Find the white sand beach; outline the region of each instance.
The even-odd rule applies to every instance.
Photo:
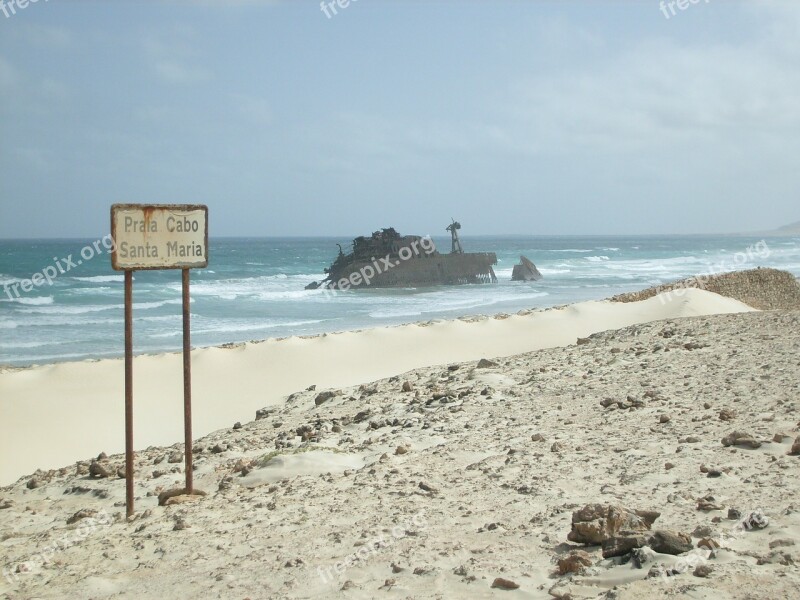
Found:
[[[193,424],[196,437],[252,418],[256,409],[281,403],[286,396],[315,384],[320,389],[357,385],[423,367],[513,355],[541,349],[574,344],[579,337],[636,324],[672,318],[741,312],[754,310],[738,301],[692,288],[681,294],[627,304],[605,301],[581,303],[567,307],[516,314],[437,322],[237,345],[231,348],[208,348],[193,350]],[[0,373],[0,484],[7,484],[35,470],[56,468],[101,452],[114,453],[124,451],[124,365],[121,359],[56,364]],[[136,449],[171,444],[183,439],[183,412],[182,359],[179,353],[134,358],[134,428]]]

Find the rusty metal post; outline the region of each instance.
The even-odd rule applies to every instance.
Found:
[[[182,301],[183,323],[183,364],[184,398],[185,444],[185,466],[186,494],[193,494],[192,426],[191,401],[191,354],[190,331],[190,316],[189,269],[182,269]]]
[[[133,462],[134,458],[133,441],[133,385],[132,370],[133,366],[132,337],[132,270],[124,270],[124,319],[125,341],[125,424],[126,456],[125,470],[126,478],[126,512],[128,518],[134,514],[134,471]]]

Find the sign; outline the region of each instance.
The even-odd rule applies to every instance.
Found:
[[[116,270],[171,269],[203,268],[208,265],[208,208],[204,205],[166,205],[116,204],[111,206],[111,233],[114,243],[111,256],[112,268]]]
[[[174,492],[189,495],[196,493],[193,483],[192,421],[191,404],[191,369],[189,268],[205,268],[208,264],[208,208],[204,205],[167,205],[115,204],[111,206],[111,234],[114,241],[111,258],[113,269],[124,271],[125,380],[126,512],[128,519],[134,515],[134,489],[133,392],[133,271],[149,269],[182,269],[183,368],[183,375],[185,487]]]

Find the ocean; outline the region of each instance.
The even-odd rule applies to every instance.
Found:
[[[462,237],[465,252],[497,252],[499,284],[424,288],[353,290],[331,294],[321,290],[305,291],[306,284],[323,279],[323,270],[337,254],[337,243],[348,249],[351,240],[338,238],[211,238],[208,268],[191,272],[192,345],[196,347],[451,318],[469,315],[489,315],[598,299],[694,275],[767,266],[787,270],[800,277],[800,237],[714,236],[491,236]],[[0,240],[0,364],[18,366],[121,356],[123,351],[123,275],[111,269],[108,252],[99,240]],[[134,353],[139,354],[181,350],[181,279],[179,271],[141,271],[134,274]],[[534,283],[511,282],[511,271],[523,254],[536,264],[545,278]],[[21,282],[37,275],[38,285],[25,292]],[[449,250],[449,238],[433,238],[439,250]]]

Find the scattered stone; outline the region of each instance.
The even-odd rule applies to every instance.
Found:
[[[572,513],[572,526],[567,538],[570,542],[589,544],[600,544],[605,540],[620,535],[622,531],[635,533],[649,530],[654,521],[660,516],[659,512],[632,510],[618,505],[602,504],[589,504]]]
[[[800,455],[800,436],[798,436],[794,441],[791,449],[788,453],[789,455],[796,456]]]
[[[670,462],[666,462],[668,463],[665,463],[665,470],[670,470],[674,468],[676,466],[672,463]]]
[[[7,509],[12,507],[14,503],[12,500],[8,499],[2,499],[4,500],[0,500],[0,510]]]
[[[436,494],[438,491],[437,489],[431,486],[424,482],[420,482],[418,487],[424,491],[428,492],[432,494]]]
[[[697,510],[708,511],[718,510],[722,510],[724,506],[717,504],[713,496],[708,496],[697,499]]]
[[[644,565],[653,561],[655,557],[654,551],[645,545],[644,547],[636,548],[631,551],[631,561],[636,569],[641,569]]]
[[[167,460],[167,462],[172,464],[179,463],[183,462],[184,456],[183,452],[177,451],[171,453]]]
[[[242,429],[242,426],[241,422],[236,421],[238,422],[234,423],[233,428],[234,430],[238,430]]]
[[[787,433],[777,432],[773,437],[773,442],[778,443],[782,443],[787,440],[791,438],[790,437]]]
[[[700,564],[694,569],[693,574],[695,577],[706,578],[712,573],[713,569],[710,565],[706,564]]]
[[[656,552],[663,554],[678,555],[692,550],[693,546],[691,538],[688,534],[667,530],[657,530],[650,538],[647,545]]]
[[[590,344],[591,342],[590,338],[579,338],[581,337],[577,338],[577,344],[578,346]]]
[[[476,368],[489,368],[496,367],[497,365],[498,364],[492,361],[484,358],[482,358],[478,363]]]
[[[498,577],[492,582],[491,588],[506,590],[514,590],[519,589],[520,585],[512,581]]]
[[[663,414],[659,417],[659,423],[664,424],[670,422],[671,418],[669,415]]]
[[[760,512],[752,512],[742,521],[742,525],[748,530],[754,529],[759,530],[768,527],[769,523],[769,519]]]
[[[403,455],[409,452],[409,448],[406,446],[398,446],[395,451],[395,455]]]
[[[645,535],[622,532],[622,535],[611,537],[602,541],[602,555],[604,559],[620,556],[628,554],[634,550],[647,545],[648,539]]]
[[[551,447],[551,452],[558,453],[562,453],[565,449],[565,445],[560,442],[554,442]]]
[[[325,391],[318,394],[315,399],[315,406],[319,406],[335,397],[337,393],[333,391]]]
[[[406,381],[405,381],[402,386],[402,391],[405,392],[412,392],[413,388],[410,382]]]
[[[590,555],[586,552],[582,550],[575,550],[564,556],[558,559],[557,563],[559,575],[564,575],[572,573],[579,574],[592,565],[592,560]]]
[[[741,512],[735,508],[729,508],[727,514],[727,518],[731,520],[737,520],[741,519]]]
[[[222,453],[226,451],[226,447],[224,447],[220,444],[217,444],[211,448],[211,452],[215,454],[217,454]]]
[[[76,523],[81,520],[88,518],[93,518],[98,514],[97,510],[93,509],[81,509],[75,513],[67,519],[66,524],[69,525]]]
[[[103,465],[93,460],[89,467],[89,473],[90,477],[110,478],[113,475]]]
[[[540,433],[539,433],[532,435],[531,440],[535,442],[542,442],[546,441],[544,436]]]
[[[179,496],[188,495],[186,488],[177,488],[175,489],[169,490],[161,492],[158,496],[158,502],[159,506],[164,506],[169,499]],[[193,495],[201,496],[205,496],[207,494],[204,491],[196,489],[193,490]],[[222,483],[221,481],[220,485],[221,487]]]
[[[779,539],[769,542],[769,548],[772,549],[782,547],[788,547],[795,546],[795,541],[790,539]]]
[[[464,565],[459,565],[461,566],[456,567],[453,571],[454,574],[461,577],[467,577],[469,574],[468,568]]]
[[[395,563],[391,563],[392,572],[396,574],[404,571],[405,569]]]
[[[191,526],[185,519],[178,517],[172,530],[177,531],[184,530],[190,528]]]
[[[736,411],[729,409],[722,409],[719,414],[719,419],[723,421],[730,421],[734,419],[737,415]]]
[[[737,446],[755,449],[759,448],[761,446],[761,442],[757,441],[752,435],[746,432],[738,431],[734,431],[722,439],[722,443],[724,447]]]
[[[346,580],[342,586],[340,591],[346,591],[354,588],[357,587],[355,583],[351,580]]]

